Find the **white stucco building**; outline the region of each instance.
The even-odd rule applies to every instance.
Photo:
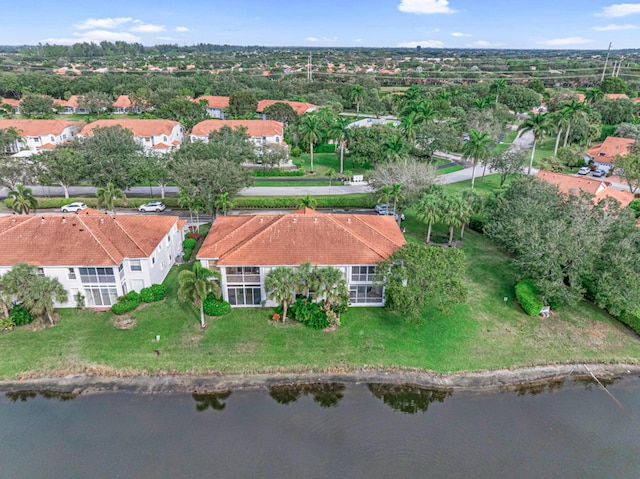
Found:
[[[189,135],[191,142],[199,141],[208,142],[209,134],[214,131],[218,131],[225,126],[233,129],[242,128],[246,129],[246,133],[257,146],[268,144],[274,144],[281,145],[283,141],[284,131],[284,124],[274,120],[206,120],[195,125]]]
[[[9,149],[8,153],[17,153],[22,150],[29,150],[33,153],[43,150],[52,149],[59,145],[69,141],[78,134],[79,127],[77,122],[61,120],[32,120],[0,119],[0,129],[15,128],[21,139],[16,141]]]
[[[218,96],[204,95],[206,96],[201,96],[193,100],[194,102],[199,103],[204,101],[207,112],[210,117],[220,119],[225,119],[224,109],[229,107],[229,96]]]
[[[175,121],[160,119],[135,119],[124,118],[120,119],[114,119],[98,120],[87,125],[81,130],[80,135],[82,137],[92,136],[95,129],[117,126],[130,131],[133,135],[135,140],[144,147],[145,153],[155,152],[162,154],[179,148],[184,138],[184,127],[179,123]]]

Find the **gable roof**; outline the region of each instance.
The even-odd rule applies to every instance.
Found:
[[[229,106],[229,96],[217,96],[205,95],[194,99],[193,101],[199,104],[201,100],[206,100],[208,108],[225,108]]]
[[[308,111],[318,109],[318,106],[310,103],[304,102],[293,101],[277,100],[260,100],[257,107],[256,111],[259,113],[263,113],[264,109],[276,103],[282,103],[289,104],[298,115],[302,115]]]
[[[19,100],[7,98],[0,97],[0,104],[7,104],[14,107],[19,107],[21,103],[21,100]]]
[[[77,95],[71,95],[68,100],[56,99],[53,100],[54,104],[57,105],[64,107],[77,108],[78,108],[78,104],[79,96]]]
[[[277,215],[225,216],[217,218],[198,254],[197,259],[217,259],[219,265],[299,265],[309,260],[313,265],[374,264],[387,258],[405,243],[404,237],[393,217],[389,216],[342,214],[324,214],[305,208],[289,214]]]
[[[170,135],[178,122],[170,120],[158,119],[132,119],[124,118],[122,119],[110,119],[98,120],[88,124],[80,132],[80,136],[88,136],[92,135],[95,128],[101,128],[117,126],[130,130],[135,137],[143,137],[159,135]]]
[[[192,130],[191,136],[206,137],[213,131],[218,131],[225,126],[235,129],[241,127],[246,128],[248,135],[253,138],[261,138],[265,136],[274,136],[278,135],[282,137],[284,130],[284,124],[274,120],[205,120],[195,125]]]
[[[602,199],[609,197],[613,198],[619,201],[622,207],[626,207],[635,197],[631,192],[618,190],[611,187],[611,183],[593,178],[576,176],[540,170],[536,176],[538,179],[557,186],[559,191],[566,195],[573,194],[577,194],[581,191],[587,192],[594,196],[594,202],[596,203]]]
[[[0,217],[0,265],[9,267],[21,262],[42,266],[108,266],[119,265],[124,258],[142,258],[149,257],[161,241],[178,221],[178,217],[172,216],[140,215],[108,215],[89,208],[75,214],[17,215]]]
[[[621,94],[607,93],[609,94],[605,94],[605,98],[607,98],[611,100],[624,99],[628,99],[628,96],[625,94]]]
[[[595,162],[608,163],[612,163],[615,156],[618,155],[623,156],[629,153],[630,147],[634,144],[635,140],[633,139],[609,136],[605,140],[604,142],[591,148],[587,151],[587,155],[593,158]]]
[[[0,129],[5,129],[13,126],[21,136],[28,137],[37,137],[45,135],[59,135],[68,127],[73,126],[76,122],[65,120],[43,120],[36,119],[32,120],[0,119]]]
[[[134,105],[130,99],[131,98],[127,95],[120,95],[117,99],[113,104],[113,107],[128,108],[134,107]]]

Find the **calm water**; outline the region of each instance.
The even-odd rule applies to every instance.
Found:
[[[0,396],[0,478],[235,478],[269,477],[278,478],[392,478],[405,477],[444,478],[640,478],[640,380],[628,379],[608,386],[620,405],[598,387],[573,383],[541,390],[497,393],[475,393],[432,391],[409,386],[361,385],[330,385],[235,392],[214,396],[170,395],[147,396],[119,393],[64,398],[46,397],[40,394]]]

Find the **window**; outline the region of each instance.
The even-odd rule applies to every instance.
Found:
[[[160,264],[161,270],[163,270],[165,265],[165,261],[163,260],[161,260]]]
[[[76,275],[75,268],[68,268],[68,279],[73,280],[77,279],[76,278]]]
[[[350,291],[350,300],[352,304],[361,304],[382,303],[383,301],[382,286],[364,285],[358,285],[356,286],[351,286]]]
[[[375,276],[376,266],[352,266],[351,281],[358,282],[372,282],[376,280]]]
[[[231,284],[233,283],[237,284],[250,283],[260,283],[260,267],[226,267],[226,273],[227,283]]]
[[[142,271],[140,259],[131,259],[129,265],[130,263],[130,269],[132,272],[135,271]]]
[[[83,284],[108,283],[114,283],[116,282],[114,273],[112,268],[97,267],[99,268],[88,267],[90,268],[79,268],[81,280]]]
[[[43,268],[39,267],[37,269],[37,275],[39,276],[43,276],[45,275],[44,270]]]
[[[118,267],[119,274],[121,281],[124,277],[124,265],[122,262]]]
[[[115,287],[90,287],[85,289],[86,297],[90,306],[110,306],[116,302],[117,302],[117,291]]]
[[[171,243],[171,236],[169,236],[171,235],[167,236],[167,243]]]
[[[152,264],[155,264],[155,256],[152,256]]]
[[[257,306],[261,304],[261,290],[259,286],[253,287],[228,287],[228,293],[229,303],[232,305],[238,305]]]

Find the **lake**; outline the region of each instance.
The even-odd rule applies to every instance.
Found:
[[[596,384],[571,382],[505,392],[470,392],[427,389],[409,385],[363,384],[322,384],[235,391],[214,395],[106,393],[74,397],[43,393],[0,394],[0,478],[245,478],[256,477],[291,478],[396,478],[400,477],[461,478],[636,478],[640,476],[640,379],[629,378],[607,385],[612,397]]]

